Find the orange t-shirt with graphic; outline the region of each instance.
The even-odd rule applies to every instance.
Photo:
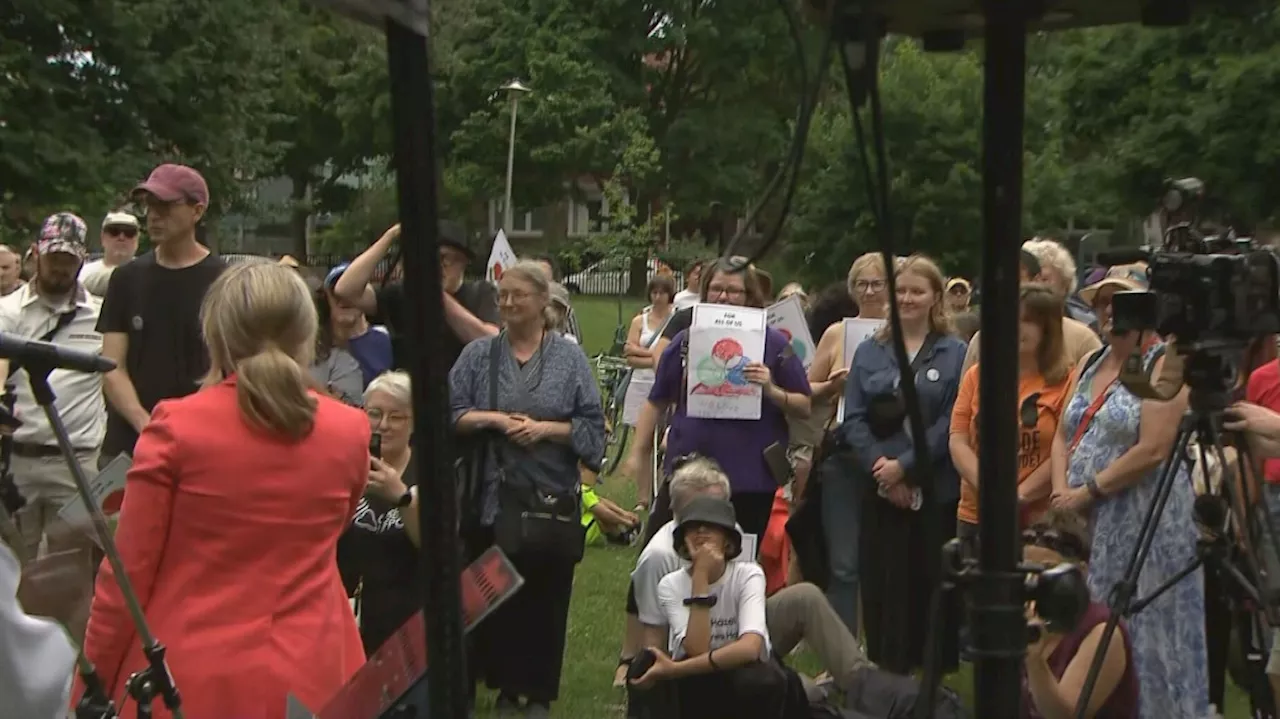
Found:
[[[1018,393],[1018,416],[1019,432],[1018,455],[1018,484],[1024,482],[1041,465],[1050,461],[1051,449],[1069,382],[1069,377],[1054,385],[1046,385],[1044,376],[1037,374],[1030,374],[1020,377]],[[976,451],[978,447],[979,387],[979,365],[974,365],[962,377],[951,419],[950,430],[951,434],[967,434],[970,446]],[[961,479],[961,499],[956,516],[959,520],[972,524],[978,524],[978,488]],[[1026,509],[1029,516],[1033,519],[1048,509],[1048,498]]]

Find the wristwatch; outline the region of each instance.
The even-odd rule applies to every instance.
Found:
[[[408,507],[413,501],[415,494],[412,488],[408,488],[404,494],[399,497],[395,504],[396,509],[400,509]]]
[[[718,596],[714,595],[701,595],[699,596],[692,596],[683,600],[684,606],[697,607],[703,607],[710,608],[715,606],[718,601]]]

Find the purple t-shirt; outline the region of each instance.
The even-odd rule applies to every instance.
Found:
[[[673,338],[661,357],[649,399],[657,403],[675,403],[676,409],[668,436],[664,468],[669,475],[674,459],[693,453],[715,459],[728,475],[733,493],[774,493],[777,487],[763,455],[764,449],[776,442],[787,447],[789,436],[788,425],[782,411],[768,398],[763,398],[761,418],[757,420],[731,420],[691,418],[687,416],[682,380],[684,373],[683,351],[688,331],[682,331]],[[810,395],[810,388],[802,362],[791,352],[783,352],[789,345],[784,335],[776,329],[766,329],[764,362],[771,368],[774,383],[785,390]]]

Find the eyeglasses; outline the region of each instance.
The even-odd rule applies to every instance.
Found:
[[[104,229],[105,233],[112,236],[123,237],[128,239],[132,239],[136,237],[138,232],[137,228],[126,226],[117,226],[113,227],[108,227]]]
[[[733,286],[729,286],[714,284],[709,286],[708,291],[708,298],[724,296],[731,298],[738,298],[743,296],[747,293],[744,288]]]
[[[1036,546],[1056,552],[1065,558],[1083,562],[1088,562],[1090,552],[1081,539],[1075,535],[1062,533],[1054,529],[1034,526],[1026,529],[1022,532],[1022,540],[1024,545]]]
[[[884,290],[887,285],[885,280],[859,280],[854,283],[855,291],[864,293],[868,291],[877,292]]]
[[[376,408],[367,408],[366,413],[371,425],[375,427],[382,425],[384,422],[389,426],[402,426],[410,421],[410,415],[406,413],[394,412],[389,413]]]
[[[498,297],[499,302],[504,302],[508,301],[516,303],[522,303],[532,296],[530,292],[517,290],[513,291],[499,290]]]

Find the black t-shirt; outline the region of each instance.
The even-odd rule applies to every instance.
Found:
[[[676,311],[671,317],[662,333],[662,339],[671,340],[680,332],[689,329],[692,323],[694,307],[688,307],[683,309]]]
[[[126,333],[128,341],[125,368],[135,388],[141,405],[149,412],[163,399],[181,397],[195,392],[209,368],[209,359],[200,328],[199,311],[206,292],[225,267],[223,261],[211,254],[193,266],[177,269],[166,268],[157,263],[153,252],[149,252],[117,268],[111,275],[97,325],[99,333]],[[102,453],[107,456],[132,451],[138,435],[129,423],[108,405],[108,418]]]
[[[363,582],[360,596],[361,634],[366,655],[370,656],[418,610],[423,606],[424,592],[421,584],[417,548],[408,537],[399,511],[392,502],[368,494],[360,500],[350,527],[339,540],[337,551],[338,566],[349,595]],[[406,485],[412,485],[416,476],[412,459],[401,476]]]
[[[405,335],[408,322],[405,291],[401,282],[378,287],[376,291],[377,314],[374,321],[386,325],[392,337],[393,358],[397,368],[404,369],[408,359],[405,349]],[[483,322],[495,325],[500,324],[496,290],[492,284],[483,280],[464,281],[454,296],[463,307]],[[428,343],[430,348],[441,353],[446,362],[446,367],[451,368],[461,353],[466,343],[459,339],[447,323],[441,336]]]

